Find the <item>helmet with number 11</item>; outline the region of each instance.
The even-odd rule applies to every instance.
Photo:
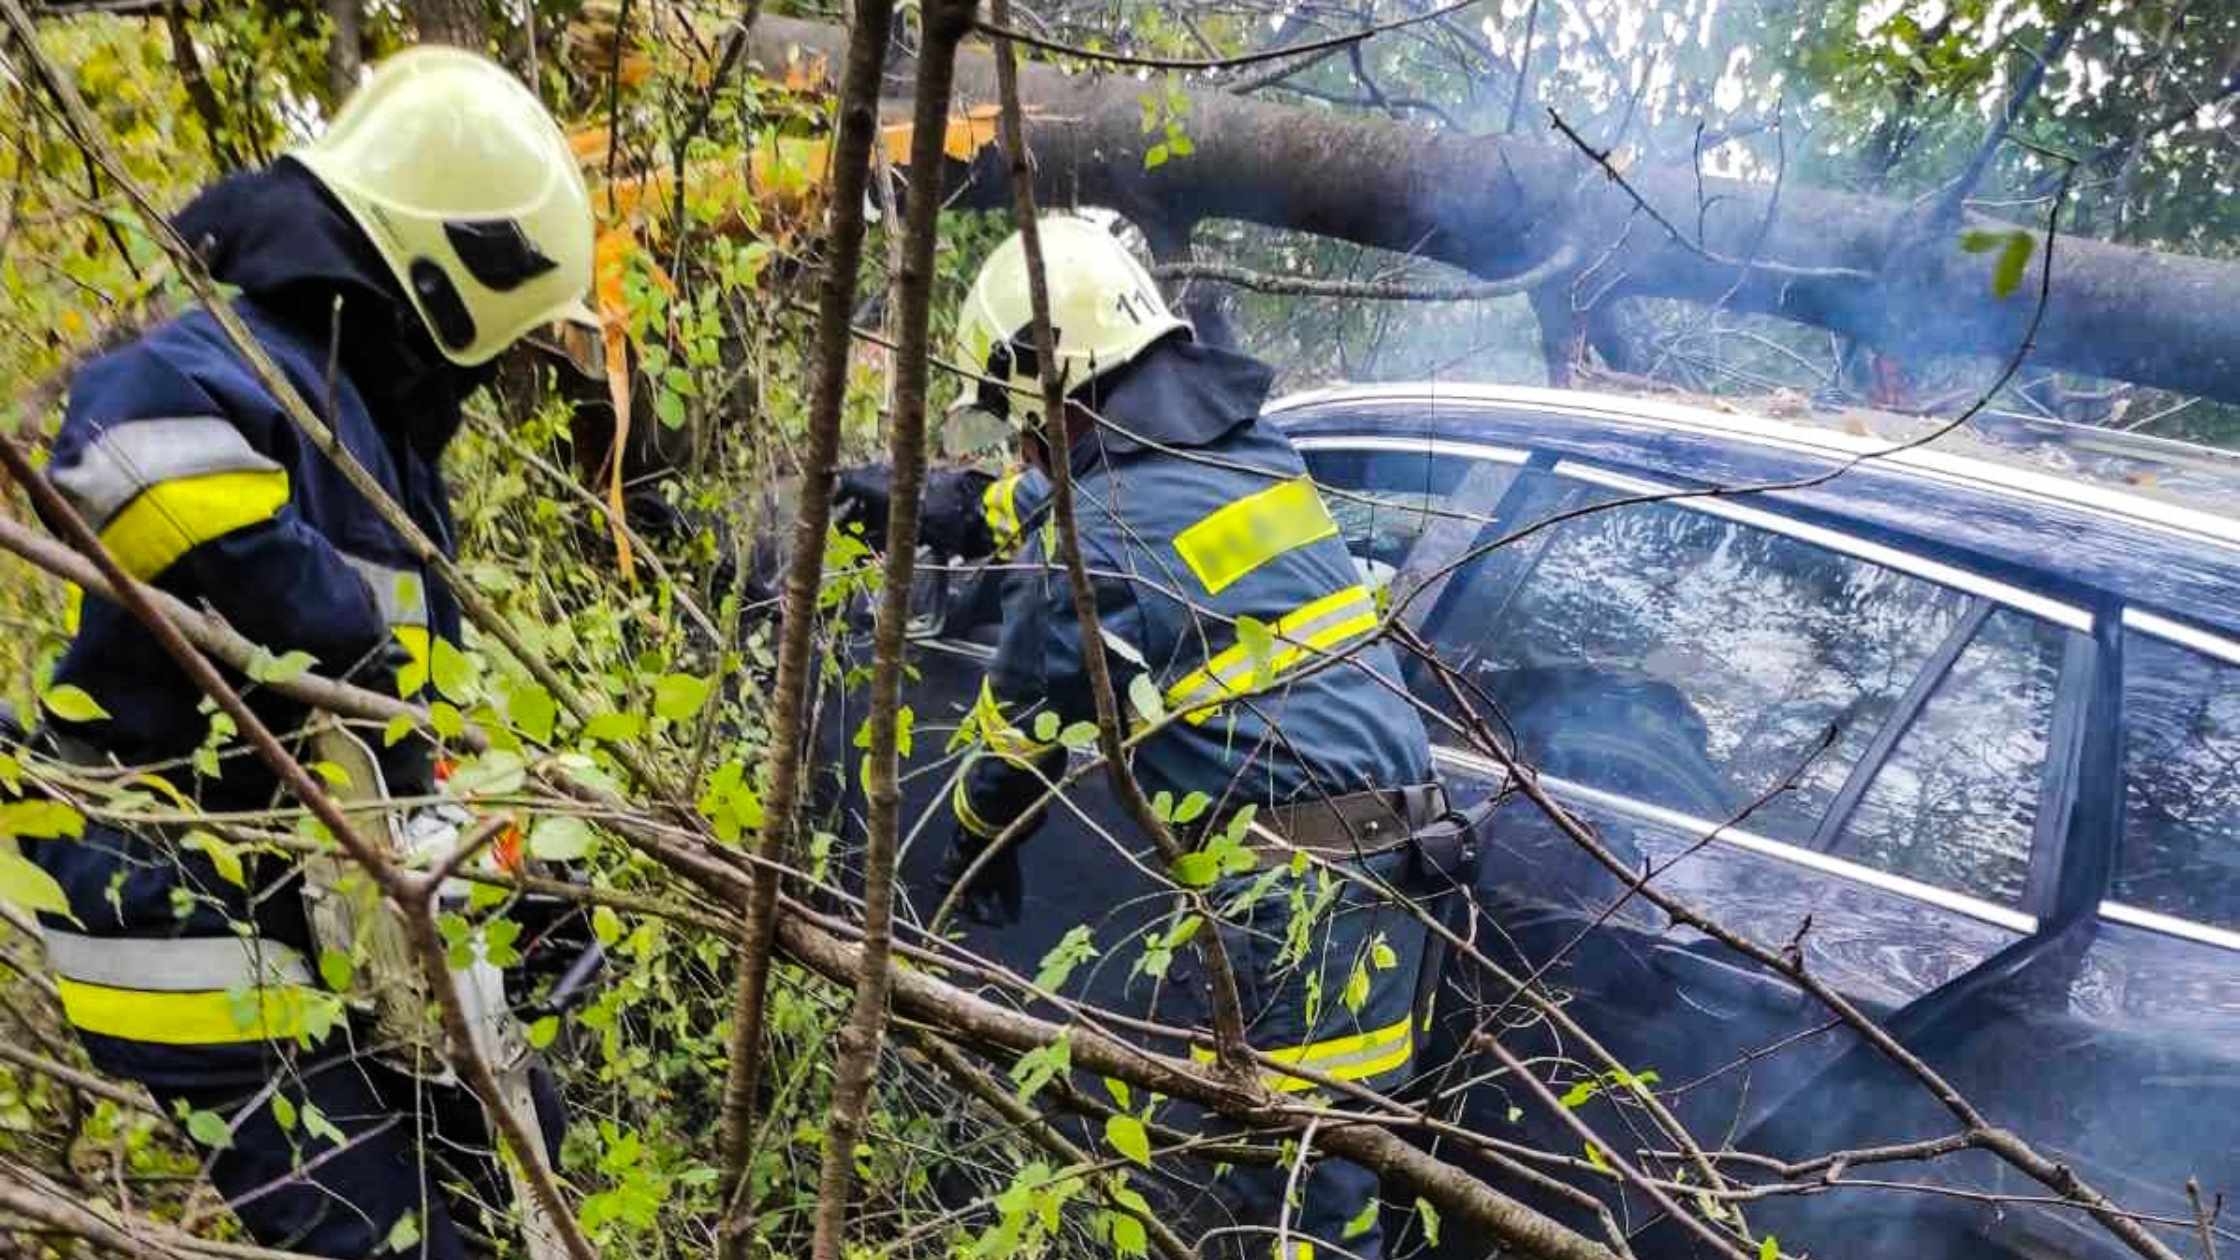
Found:
[[[1080,215],[1057,213],[1042,216],[1038,226],[1059,375],[1068,393],[1133,361],[1172,332],[1194,335],[1190,323],[1171,312],[1146,268],[1107,229]],[[1021,236],[1015,233],[995,250],[981,268],[959,311],[955,355],[959,365],[986,374],[976,394],[968,390],[965,400],[1025,427],[1033,427],[1042,408],[1039,369],[1034,343],[1026,256]]]

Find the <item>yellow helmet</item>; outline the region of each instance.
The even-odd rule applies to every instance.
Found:
[[[1067,393],[1130,362],[1173,331],[1191,332],[1191,324],[1171,313],[1150,274],[1108,230],[1079,215],[1056,213],[1043,216],[1038,224],[1059,373]],[[1020,236],[1013,233],[983,264],[958,313],[956,360],[1004,384],[983,383],[975,400],[985,409],[1024,420],[1041,411],[1039,374],[1034,350],[1026,258]]]
[[[469,366],[487,361],[534,327],[562,319],[591,318],[583,302],[593,277],[594,232],[589,198],[580,170],[557,124],[533,94],[507,71],[481,56],[456,48],[425,45],[385,60],[342,107],[322,137],[291,153],[333,193],[381,253],[447,359]]]

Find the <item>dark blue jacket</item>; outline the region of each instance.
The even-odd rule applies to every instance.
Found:
[[[1251,359],[1174,339],[1096,387],[1086,401],[1107,422],[1072,443],[1082,550],[1096,591],[1100,632],[1125,711],[1137,675],[1149,675],[1167,711],[1187,714],[1148,739],[1135,754],[1135,769],[1147,793],[1206,793],[1219,817],[1250,801],[1258,807],[1430,781],[1428,737],[1404,694],[1392,650],[1376,639],[1377,604],[1288,439],[1258,417],[1271,378]],[[1061,726],[1094,719],[1081,635],[1043,497],[1032,483],[1018,492],[1024,543],[1005,588],[1003,634],[974,719],[988,750],[960,780],[952,802],[965,829],[991,837],[1036,803],[1064,762],[1044,712]]]
[[[287,417],[206,310],[195,309],[77,372],[46,472],[127,570],[195,606],[208,608],[273,653],[309,652],[319,670],[390,691],[401,665],[427,652],[431,636],[457,641],[460,614],[447,588],[422,571],[402,540]],[[257,291],[234,308],[298,392],[425,533],[449,553],[454,528],[435,458],[455,421],[460,382],[425,376],[413,387],[396,372],[395,334],[415,331],[390,321],[385,279],[352,229],[298,172],[256,175],[253,204],[232,200],[218,274]],[[291,863],[252,856],[240,885],[222,877],[204,854],[180,849],[177,833],[135,834],[97,824],[81,840],[39,842],[30,855],[63,886],[76,922],[50,918],[49,926],[93,937],[225,937],[245,924],[266,940],[310,951]],[[215,775],[193,756],[212,736],[200,693],[126,610],[87,596],[53,682],[83,688],[108,716],[54,727],[74,744],[129,765],[160,764],[171,785],[210,811],[286,805],[271,774],[236,738],[223,744]],[[201,1083],[257,1069],[272,1049],[247,1036],[238,1044],[161,1045],[94,1033],[72,1013],[100,1066],[157,1083]],[[362,343],[329,378],[327,339],[312,320],[340,295],[353,314],[343,328]],[[304,707],[235,676],[257,714],[283,737],[303,726]],[[431,436],[425,411],[399,414],[406,398],[452,406],[451,424]],[[384,757],[410,792],[411,757]]]

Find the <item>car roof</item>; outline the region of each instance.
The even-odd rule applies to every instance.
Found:
[[[1696,404],[1665,397],[1438,381],[1341,386],[1292,395],[1270,402],[1265,412],[1290,430],[1339,429],[1534,446],[1718,486],[1785,481],[1841,468],[1844,473],[1826,484],[1768,497],[1923,550],[1957,556],[2073,598],[2101,591],[2153,612],[2240,633],[2240,456],[2184,443],[2003,413],[1979,413],[1960,429],[1938,433],[1950,420],[1855,409],[1819,411],[1794,398]]]

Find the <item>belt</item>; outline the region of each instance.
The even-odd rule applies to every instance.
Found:
[[[1444,789],[1434,782],[1398,789],[1365,791],[1274,807],[1262,813],[1254,826],[1256,847],[1302,849],[1329,857],[1348,859],[1382,853],[1400,846],[1448,812]]]

